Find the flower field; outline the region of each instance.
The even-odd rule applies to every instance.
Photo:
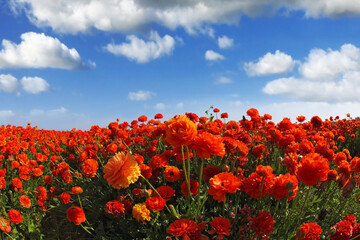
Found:
[[[0,126],[0,239],[188,239],[329,239],[333,240],[360,239],[360,189],[360,118],[352,118],[349,114],[346,118],[332,117],[324,120],[316,116],[310,119],[300,116],[293,123],[287,117],[277,124],[273,123],[269,114],[260,115],[256,109],[249,109],[243,119],[236,121],[228,120],[228,113],[220,113],[219,109],[210,108],[203,117],[190,112],[164,121],[162,114],[156,114],[152,120],[143,115],[130,123],[116,121],[103,128],[93,125],[89,131],[74,130],[68,131],[40,130],[29,123],[26,127]]]

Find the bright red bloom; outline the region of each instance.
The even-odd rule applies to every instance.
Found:
[[[21,213],[19,211],[12,209],[8,211],[8,216],[10,220],[11,223],[22,223],[23,221],[23,219]]]
[[[16,177],[17,178],[13,178],[11,184],[13,190],[19,192],[23,191],[22,190],[23,185],[21,180],[20,179]]]
[[[154,118],[157,119],[162,119],[163,117],[164,116],[160,113],[157,113]]]
[[[241,184],[241,180],[235,176],[231,173],[227,172],[222,172],[212,177],[209,181],[211,187],[208,189],[208,193],[213,196],[214,200],[218,200],[216,201],[221,202],[225,201],[226,197],[226,193],[235,193],[239,188]]]
[[[265,211],[266,210],[261,210],[256,217],[253,217],[250,222],[250,226],[255,232],[255,237],[261,238],[264,239],[268,239],[273,231],[274,229],[274,225],[275,221],[269,212]]]
[[[308,222],[310,223],[305,223],[303,224],[297,229],[295,237],[295,240],[319,240],[322,232],[320,225],[314,222]]]
[[[224,112],[226,113],[221,113],[221,118],[228,118],[228,113]]]
[[[255,155],[257,159],[262,159],[263,157],[263,155],[266,149],[266,146],[264,144],[260,144],[255,146],[254,146],[252,150],[252,154],[254,154]]]
[[[330,240],[345,240],[350,239],[353,233],[353,227],[351,222],[349,221],[344,220],[339,222],[333,227],[337,230],[336,231],[333,235],[330,236]]]
[[[317,116],[313,116],[310,121],[313,126],[313,128],[320,128],[322,126],[322,122],[321,118]]]
[[[139,117],[138,116],[138,121],[141,122],[146,122],[147,120],[147,116],[143,115]]]
[[[212,225],[213,230],[210,230],[208,233],[212,235],[215,234],[217,234],[218,239],[221,240],[224,238],[224,235],[229,236],[231,232],[231,224],[229,219],[221,217],[215,217],[210,223],[211,227]]]
[[[47,199],[47,193],[46,188],[42,186],[38,186],[37,189],[36,193],[38,200],[43,202],[44,201]]]
[[[85,222],[85,216],[84,211],[80,208],[76,206],[73,206],[69,208],[66,213],[67,214],[67,218],[71,223],[72,221],[75,225],[79,225],[83,222]]]
[[[0,190],[3,189],[7,188],[6,187],[6,181],[4,177],[0,177]]]
[[[162,211],[166,203],[162,197],[154,196],[155,197],[150,197],[146,199],[145,203],[147,208],[150,210],[157,211]]]
[[[190,180],[190,192],[192,197],[193,195],[193,197],[197,195],[198,194],[199,182],[195,180],[191,179]],[[189,193],[187,183],[188,182],[184,181],[183,182],[181,185],[181,191],[184,196],[189,196]]]
[[[71,195],[65,192],[63,192],[60,196],[60,201],[64,204],[68,204],[71,198]]]
[[[118,200],[113,200],[108,202],[107,202],[105,206],[105,212],[112,215],[117,218],[122,216],[125,212],[125,207],[123,203]]]
[[[20,196],[19,200],[21,205],[23,206],[21,207],[28,208],[31,206],[31,202],[30,198],[29,198],[25,195],[21,195],[23,196]]]
[[[168,161],[166,157],[162,155],[156,155],[152,157],[149,163],[149,166],[152,168],[163,168],[169,165]]]
[[[82,193],[83,191],[83,189],[81,187],[77,186],[71,188],[73,189],[71,190],[73,194]]]
[[[219,135],[214,135],[210,133],[206,132],[202,132],[195,136],[193,145],[191,146],[195,151],[197,155],[201,158],[209,158],[213,155],[221,156],[221,157],[225,155],[225,145],[224,145],[222,137]]]
[[[296,195],[298,190],[298,181],[296,177],[296,176],[286,173],[288,174],[283,175],[279,175],[279,176],[275,178],[275,183],[273,191],[273,194],[274,198],[278,200],[284,197],[288,197],[289,201],[293,199]]]
[[[207,182],[214,176],[219,173],[220,173],[220,169],[217,166],[213,165],[208,165],[208,166],[204,168],[203,174],[203,178],[205,182]]]
[[[295,119],[297,119],[297,121],[301,123],[301,122],[305,121],[306,117],[305,119],[305,116],[299,116]]]
[[[299,180],[304,182],[304,184],[308,186],[312,186],[314,185],[319,181],[326,181],[328,176],[329,169],[329,165],[328,160],[317,153],[309,153],[301,159],[298,165],[297,174]]]
[[[270,166],[266,166],[258,165],[256,169],[256,172],[252,173],[249,177],[245,178],[243,182],[244,191],[252,197],[255,198],[261,198],[265,196],[266,195],[272,195],[275,182],[274,181],[275,176],[272,172],[273,170]],[[260,190],[262,195],[260,197]],[[261,184],[262,186],[262,192],[261,189]]]
[[[173,235],[170,237],[182,237],[183,240],[190,240],[189,234],[196,232],[198,229],[198,227],[196,223],[192,220],[185,219],[181,219],[179,220],[174,221],[176,222],[171,223],[166,232]]]

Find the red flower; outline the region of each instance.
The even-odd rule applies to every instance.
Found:
[[[329,165],[328,160],[321,156],[320,154],[316,153],[309,153],[301,159],[298,165],[297,171],[297,175],[300,181],[303,181],[305,185],[311,186],[315,185],[318,181],[326,181],[328,176],[329,169]]]
[[[6,187],[6,181],[4,177],[0,177],[0,190],[3,189],[7,188]]]
[[[65,192],[63,192],[60,196],[60,201],[64,204],[68,204],[71,198],[71,195]]]
[[[263,157],[264,151],[265,153],[266,148],[264,144],[260,144],[255,146],[254,147],[252,150],[252,154],[254,154],[255,155],[257,159],[262,159]]]
[[[123,203],[121,201],[117,200],[114,200],[107,202],[105,206],[105,212],[112,215],[117,218],[122,216],[125,212],[125,207]]]
[[[17,178],[13,178],[11,184],[13,190],[19,192],[23,191],[22,190],[23,184],[22,186],[22,182],[19,178],[15,177]]]
[[[157,119],[162,119],[163,117],[164,116],[160,113],[157,113],[154,118]]]
[[[220,169],[216,166],[214,165],[210,165],[206,167],[205,166],[203,173],[203,178],[205,182],[207,182],[214,176],[219,173],[220,173]]]
[[[164,171],[164,176],[166,180],[166,181],[170,182],[174,182],[179,180],[180,178],[180,171],[177,167],[173,166],[167,166]]]
[[[77,186],[73,187],[72,188],[72,192],[73,194],[82,193],[83,191],[83,189],[81,187]]]
[[[223,172],[216,175],[209,180],[210,186],[212,186],[208,189],[208,193],[213,196],[214,200],[218,200],[216,201],[221,202],[225,201],[226,195],[226,193],[235,193],[239,188],[241,184],[241,180],[233,175],[232,173],[227,172]]]
[[[147,198],[145,202],[146,206],[149,210],[158,211],[164,210],[163,209],[166,203],[162,197],[155,196],[153,197]]]
[[[138,121],[142,122],[146,122],[147,120],[147,116],[143,115],[139,117],[138,116]]]
[[[175,191],[172,187],[168,186],[161,186],[155,189],[157,190],[157,191],[164,200],[166,201],[170,200],[171,197],[175,196]]]
[[[269,212],[265,211],[266,210],[261,210],[256,217],[253,217],[250,222],[250,226],[255,232],[255,237],[259,238],[268,239],[271,233],[272,233],[274,229],[273,225],[274,226],[275,221]]]
[[[171,223],[166,232],[173,235],[170,237],[184,237],[181,239],[186,240],[190,240],[189,234],[196,232],[198,229],[198,227],[196,223],[192,220],[185,219],[182,219],[178,220],[174,221],[176,222]]]
[[[23,206],[21,207],[28,208],[31,206],[31,201],[26,195],[22,195],[23,196],[20,196],[19,200],[21,205]]]
[[[333,235],[330,236],[330,240],[345,240],[350,239],[353,233],[353,227],[351,222],[349,221],[344,220],[339,222],[333,227],[337,230],[336,231]]]
[[[73,206],[69,208],[66,213],[67,214],[67,218],[71,223],[72,221],[75,225],[79,225],[83,222],[85,222],[85,216],[84,211],[80,208],[76,206]]]
[[[195,197],[198,193],[199,182],[195,180],[191,179],[190,180],[190,190],[191,196]],[[187,183],[188,182],[184,181],[183,182],[181,185],[181,191],[184,196],[189,196],[189,193]]]
[[[217,108],[214,108],[213,111],[215,113],[217,113],[221,111]]]
[[[216,234],[218,235],[218,239],[221,240],[224,238],[224,235],[229,236],[231,232],[231,224],[229,219],[220,217],[215,217],[210,223],[213,229],[209,231],[209,234],[214,235],[212,234]]]
[[[253,173],[248,177],[244,179],[243,184],[245,192],[251,196],[251,197],[256,198],[264,197],[266,195],[272,195],[273,191],[275,174],[272,174],[273,169],[269,166],[266,166],[258,165],[256,169],[256,172]],[[261,185],[263,186],[262,189],[261,195],[260,197]]]
[[[298,181],[296,177],[296,176],[286,173],[288,174],[282,175],[282,174],[275,178],[275,183],[273,191],[273,194],[274,198],[278,200],[284,197],[288,197],[289,201],[293,199],[295,197],[298,190]]]
[[[295,237],[295,240],[319,240],[322,232],[321,226],[316,223],[312,222],[308,222],[310,223],[305,223],[303,224],[297,229]]]
[[[221,118],[228,118],[228,113],[224,112],[226,113],[221,113]]]
[[[98,167],[98,162],[96,160],[92,159],[86,159],[82,164],[82,168],[81,170],[85,178],[86,177],[95,177]]]
[[[12,209],[8,211],[8,216],[10,220],[11,223],[22,223],[23,221],[22,215],[21,215],[19,211]]]

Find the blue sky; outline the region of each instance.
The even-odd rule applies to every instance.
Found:
[[[162,113],[166,119],[187,112],[193,112],[203,117],[211,105],[229,114],[229,119],[240,120],[249,108],[257,108],[261,114],[269,113],[276,122],[287,116],[294,122],[297,115],[304,115],[309,119],[315,115],[325,118],[338,115],[342,118],[349,112],[353,118],[359,115],[360,103],[360,4],[350,0],[319,0],[315,2],[306,0],[229,0],[225,1],[205,0],[158,1],[150,0],[93,0],[89,1],[75,0],[8,0],[0,3],[0,123],[24,126],[29,122],[34,126],[46,129],[88,129],[93,125],[104,127],[118,118],[122,121],[131,121],[144,114],[151,118],[157,113]]]

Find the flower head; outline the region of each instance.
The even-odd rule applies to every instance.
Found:
[[[141,222],[148,221],[150,221],[151,220],[149,208],[148,210],[145,203],[138,203],[133,206],[132,213],[133,217],[137,220]]]
[[[320,236],[322,232],[320,225],[314,222],[308,222],[310,223],[305,223],[303,224],[297,229],[295,237],[295,240],[316,240],[320,239]]]
[[[209,231],[209,234],[214,235],[212,234],[216,234],[218,235],[218,239],[221,240],[224,238],[224,235],[229,236],[231,232],[231,224],[229,219],[221,217],[215,217],[210,223],[213,229]]]
[[[197,127],[195,123],[190,120],[187,116],[183,115],[178,115],[173,118],[169,119],[165,124],[165,130],[166,138],[165,136],[166,141],[172,145],[173,147],[177,147],[186,146],[190,145],[192,142],[197,133]]]
[[[297,171],[297,175],[300,181],[303,181],[305,185],[311,186],[315,185],[318,181],[326,181],[328,176],[329,169],[329,165],[328,160],[321,156],[320,154],[316,153],[309,153],[301,159],[298,165]]]
[[[129,187],[128,186],[132,183],[136,182],[140,175],[140,168],[135,160],[133,156],[128,153],[118,152],[110,159],[108,161],[103,170],[104,172],[104,177],[107,182],[113,187],[117,189]]]
[[[225,201],[226,195],[226,193],[235,193],[239,188],[241,184],[241,180],[235,176],[231,173],[227,172],[222,172],[212,177],[209,181],[211,187],[208,189],[208,193],[213,196],[214,200],[218,200],[216,201],[221,202]]]
[[[76,206],[73,206],[69,208],[66,213],[67,214],[67,218],[71,223],[72,221],[75,225],[79,225],[83,222],[85,222],[85,216],[84,212],[81,208]]]

